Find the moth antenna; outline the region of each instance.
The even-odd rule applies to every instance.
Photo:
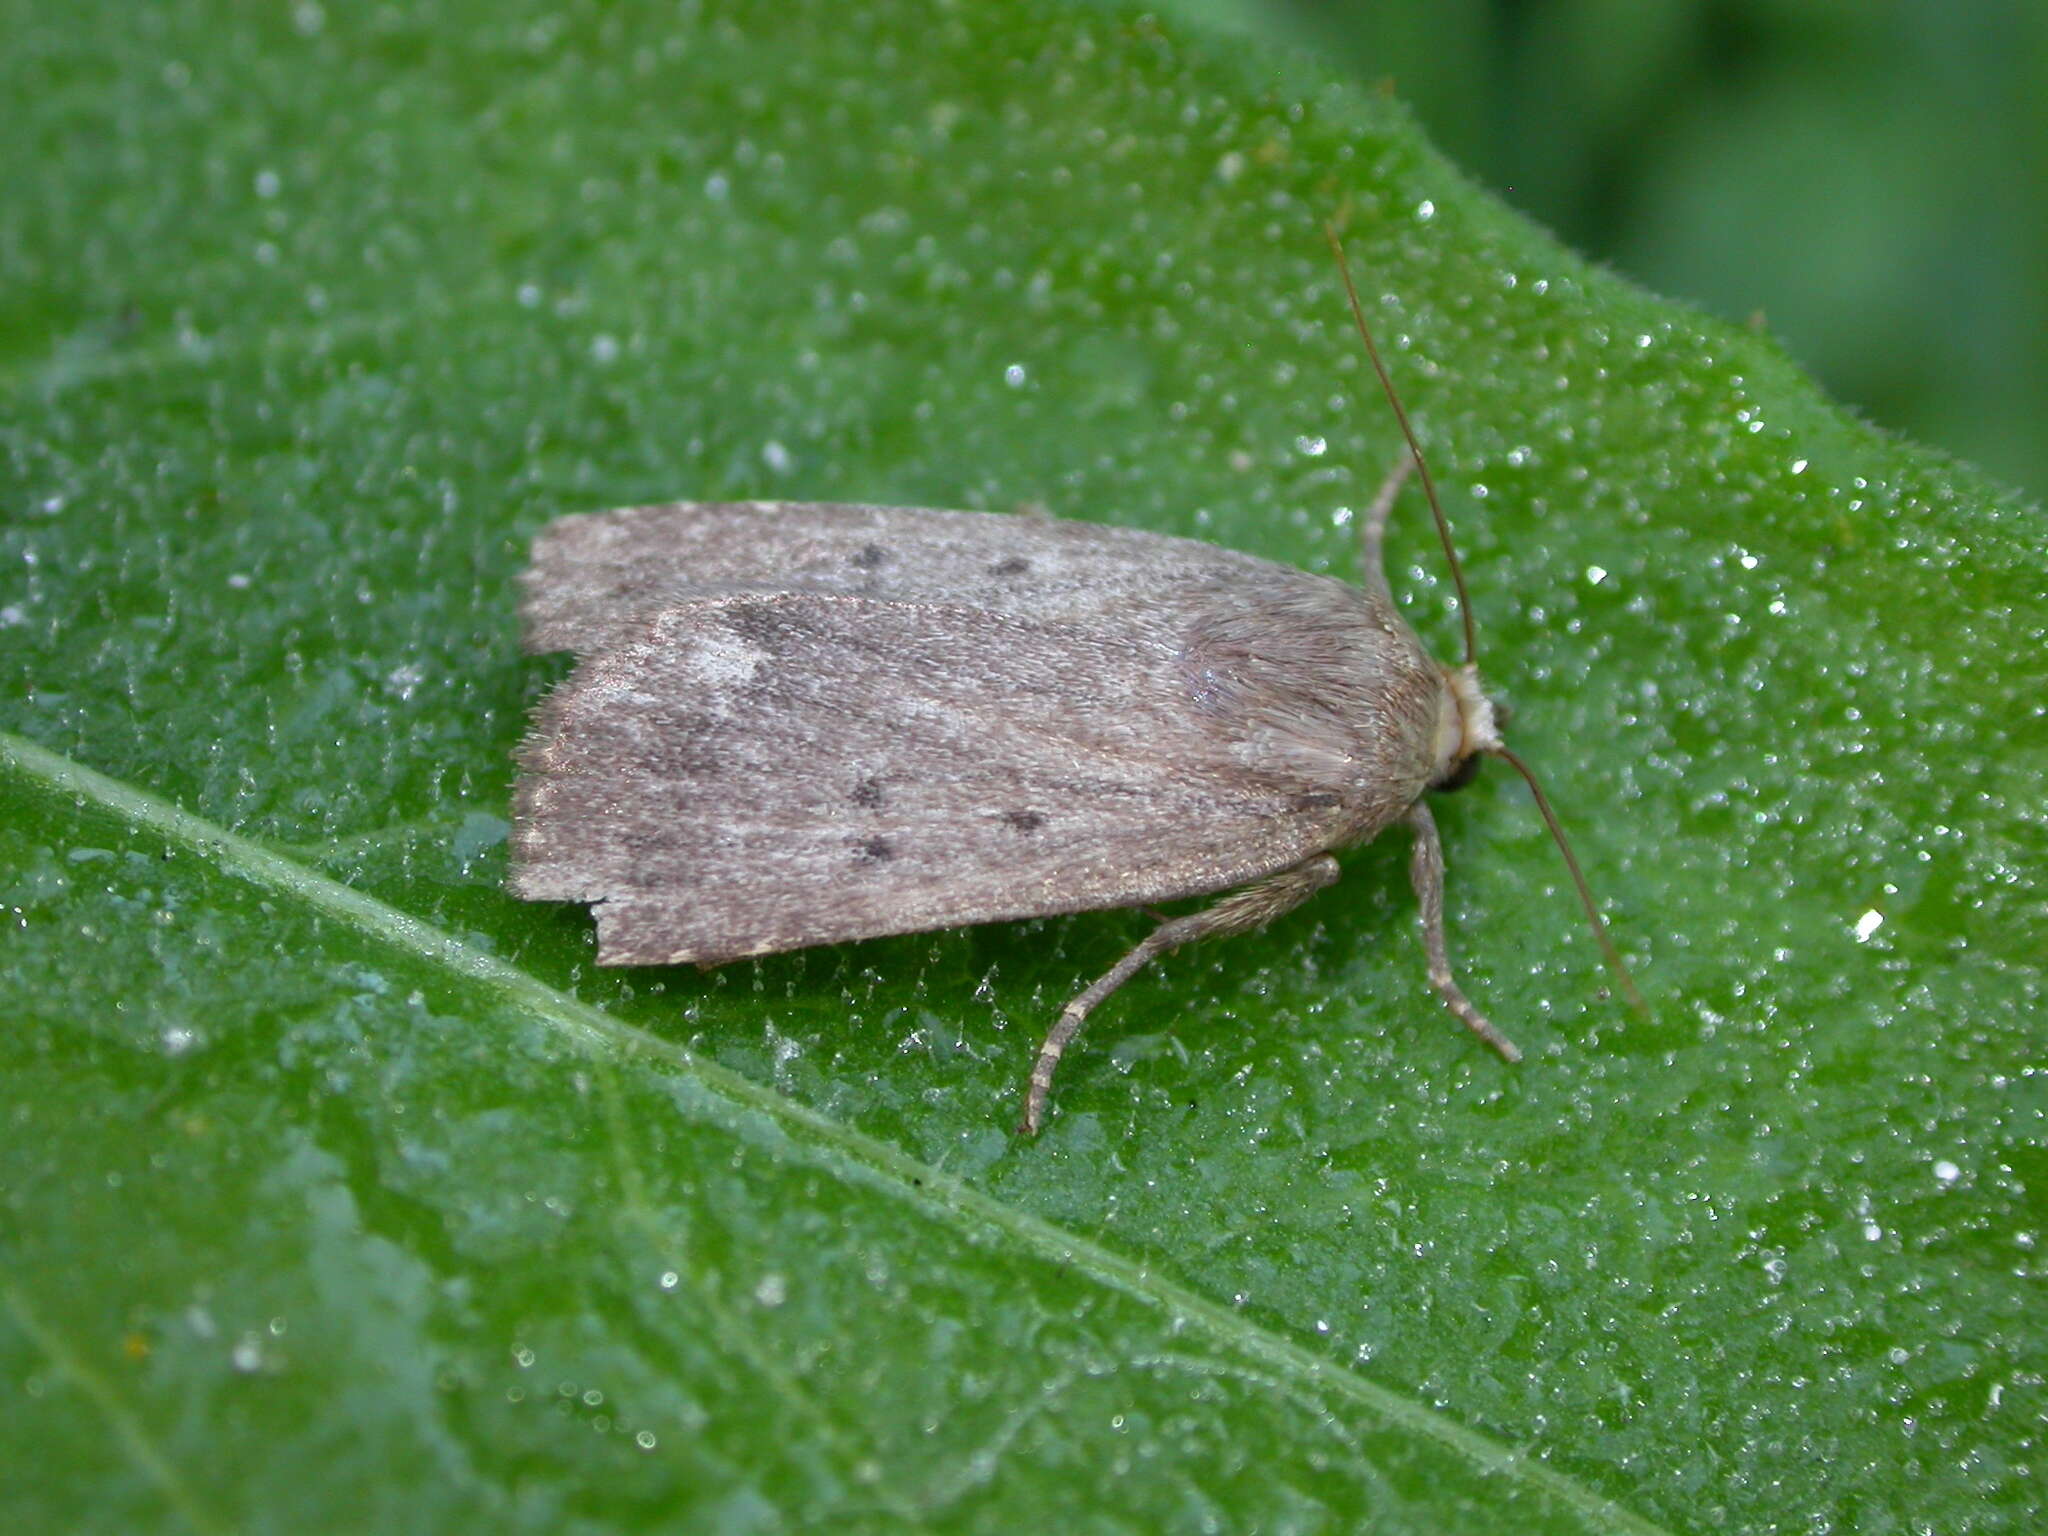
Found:
[[[1424,453],[1370,331],[1335,224],[1326,220],[1324,230],[1337,263],[1357,329],[1412,456],[1446,554],[1459,605],[1465,644],[1465,661],[1468,666],[1476,663],[1476,634],[1474,618],[1461,567]]]
[[[1638,1013],[1647,1015],[1648,1008],[1609,933],[1576,858],[1538,780],[1525,762],[1509,749],[1497,745],[1487,749],[1489,754],[1504,760],[1520,775],[1530,788],[1539,811],[1562,854],[1586,913],[1593,933],[1630,1004]]]

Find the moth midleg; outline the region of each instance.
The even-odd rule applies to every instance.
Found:
[[[1443,906],[1445,867],[1438,831],[1426,803],[1417,799],[1405,817],[1415,836],[1410,868],[1411,880],[1418,899],[1428,960],[1430,984],[1457,1018],[1511,1063],[1520,1059],[1520,1050],[1490,1023],[1458,987],[1450,969]]]
[[[1338,861],[1327,855],[1317,855],[1228,894],[1203,911],[1166,920],[1106,973],[1069,1003],[1045,1039],[1031,1074],[1019,1132],[1034,1136],[1040,1128],[1055,1069],[1063,1053],[1093,1009],[1155,957],[1192,941],[1244,932],[1262,926],[1295,907],[1339,878]]]

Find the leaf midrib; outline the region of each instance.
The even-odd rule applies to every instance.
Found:
[[[248,879],[493,992],[593,1054],[648,1061],[691,1079],[705,1092],[700,1101],[712,1122],[736,1131],[742,1116],[764,1117],[814,1162],[839,1177],[857,1179],[932,1218],[995,1231],[1035,1257],[1064,1266],[1206,1334],[1220,1346],[1264,1366],[1299,1391],[1328,1390],[1460,1455],[1482,1473],[1511,1477],[1562,1500],[1588,1517],[1632,1536],[1666,1536],[1665,1530],[1530,1456],[1381,1386],[1225,1306],[1155,1273],[1147,1265],[1000,1200],[888,1144],[852,1129],[762,1084],[564,994],[507,961],[160,798],[8,732],[0,730],[0,768],[35,792],[94,807],[208,860],[225,873]]]

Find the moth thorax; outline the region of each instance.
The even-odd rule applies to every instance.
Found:
[[[1470,663],[1443,670],[1444,689],[1435,742],[1438,781],[1458,775],[1461,767],[1479,754],[1500,750],[1503,744],[1493,704],[1482,689],[1475,664]]]

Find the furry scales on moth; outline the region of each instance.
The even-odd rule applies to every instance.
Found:
[[[1068,1005],[1044,1043],[1030,1078],[1021,1130],[1038,1130],[1057,1060],[1090,1011],[1153,957],[1195,939],[1247,931],[1280,916],[1338,878],[1333,852],[1406,822],[1432,984],[1455,1014],[1510,1061],[1518,1054],[1458,990],[1449,967],[1442,915],[1443,858],[1424,792],[1463,785],[1483,752],[1509,759],[1469,655],[1462,667],[1438,664],[1397,610],[1382,571],[1383,528],[1410,462],[1402,462],[1364,518],[1364,584],[1351,585],[1199,542],[1122,528],[1000,515],[838,504],[683,503],[561,518],[536,540],[523,610],[529,650],[575,652],[577,669],[545,702],[522,752],[511,843],[513,892],[524,898],[594,903],[601,964],[709,963],[861,938],[1228,893],[1208,909],[1168,920]]]

